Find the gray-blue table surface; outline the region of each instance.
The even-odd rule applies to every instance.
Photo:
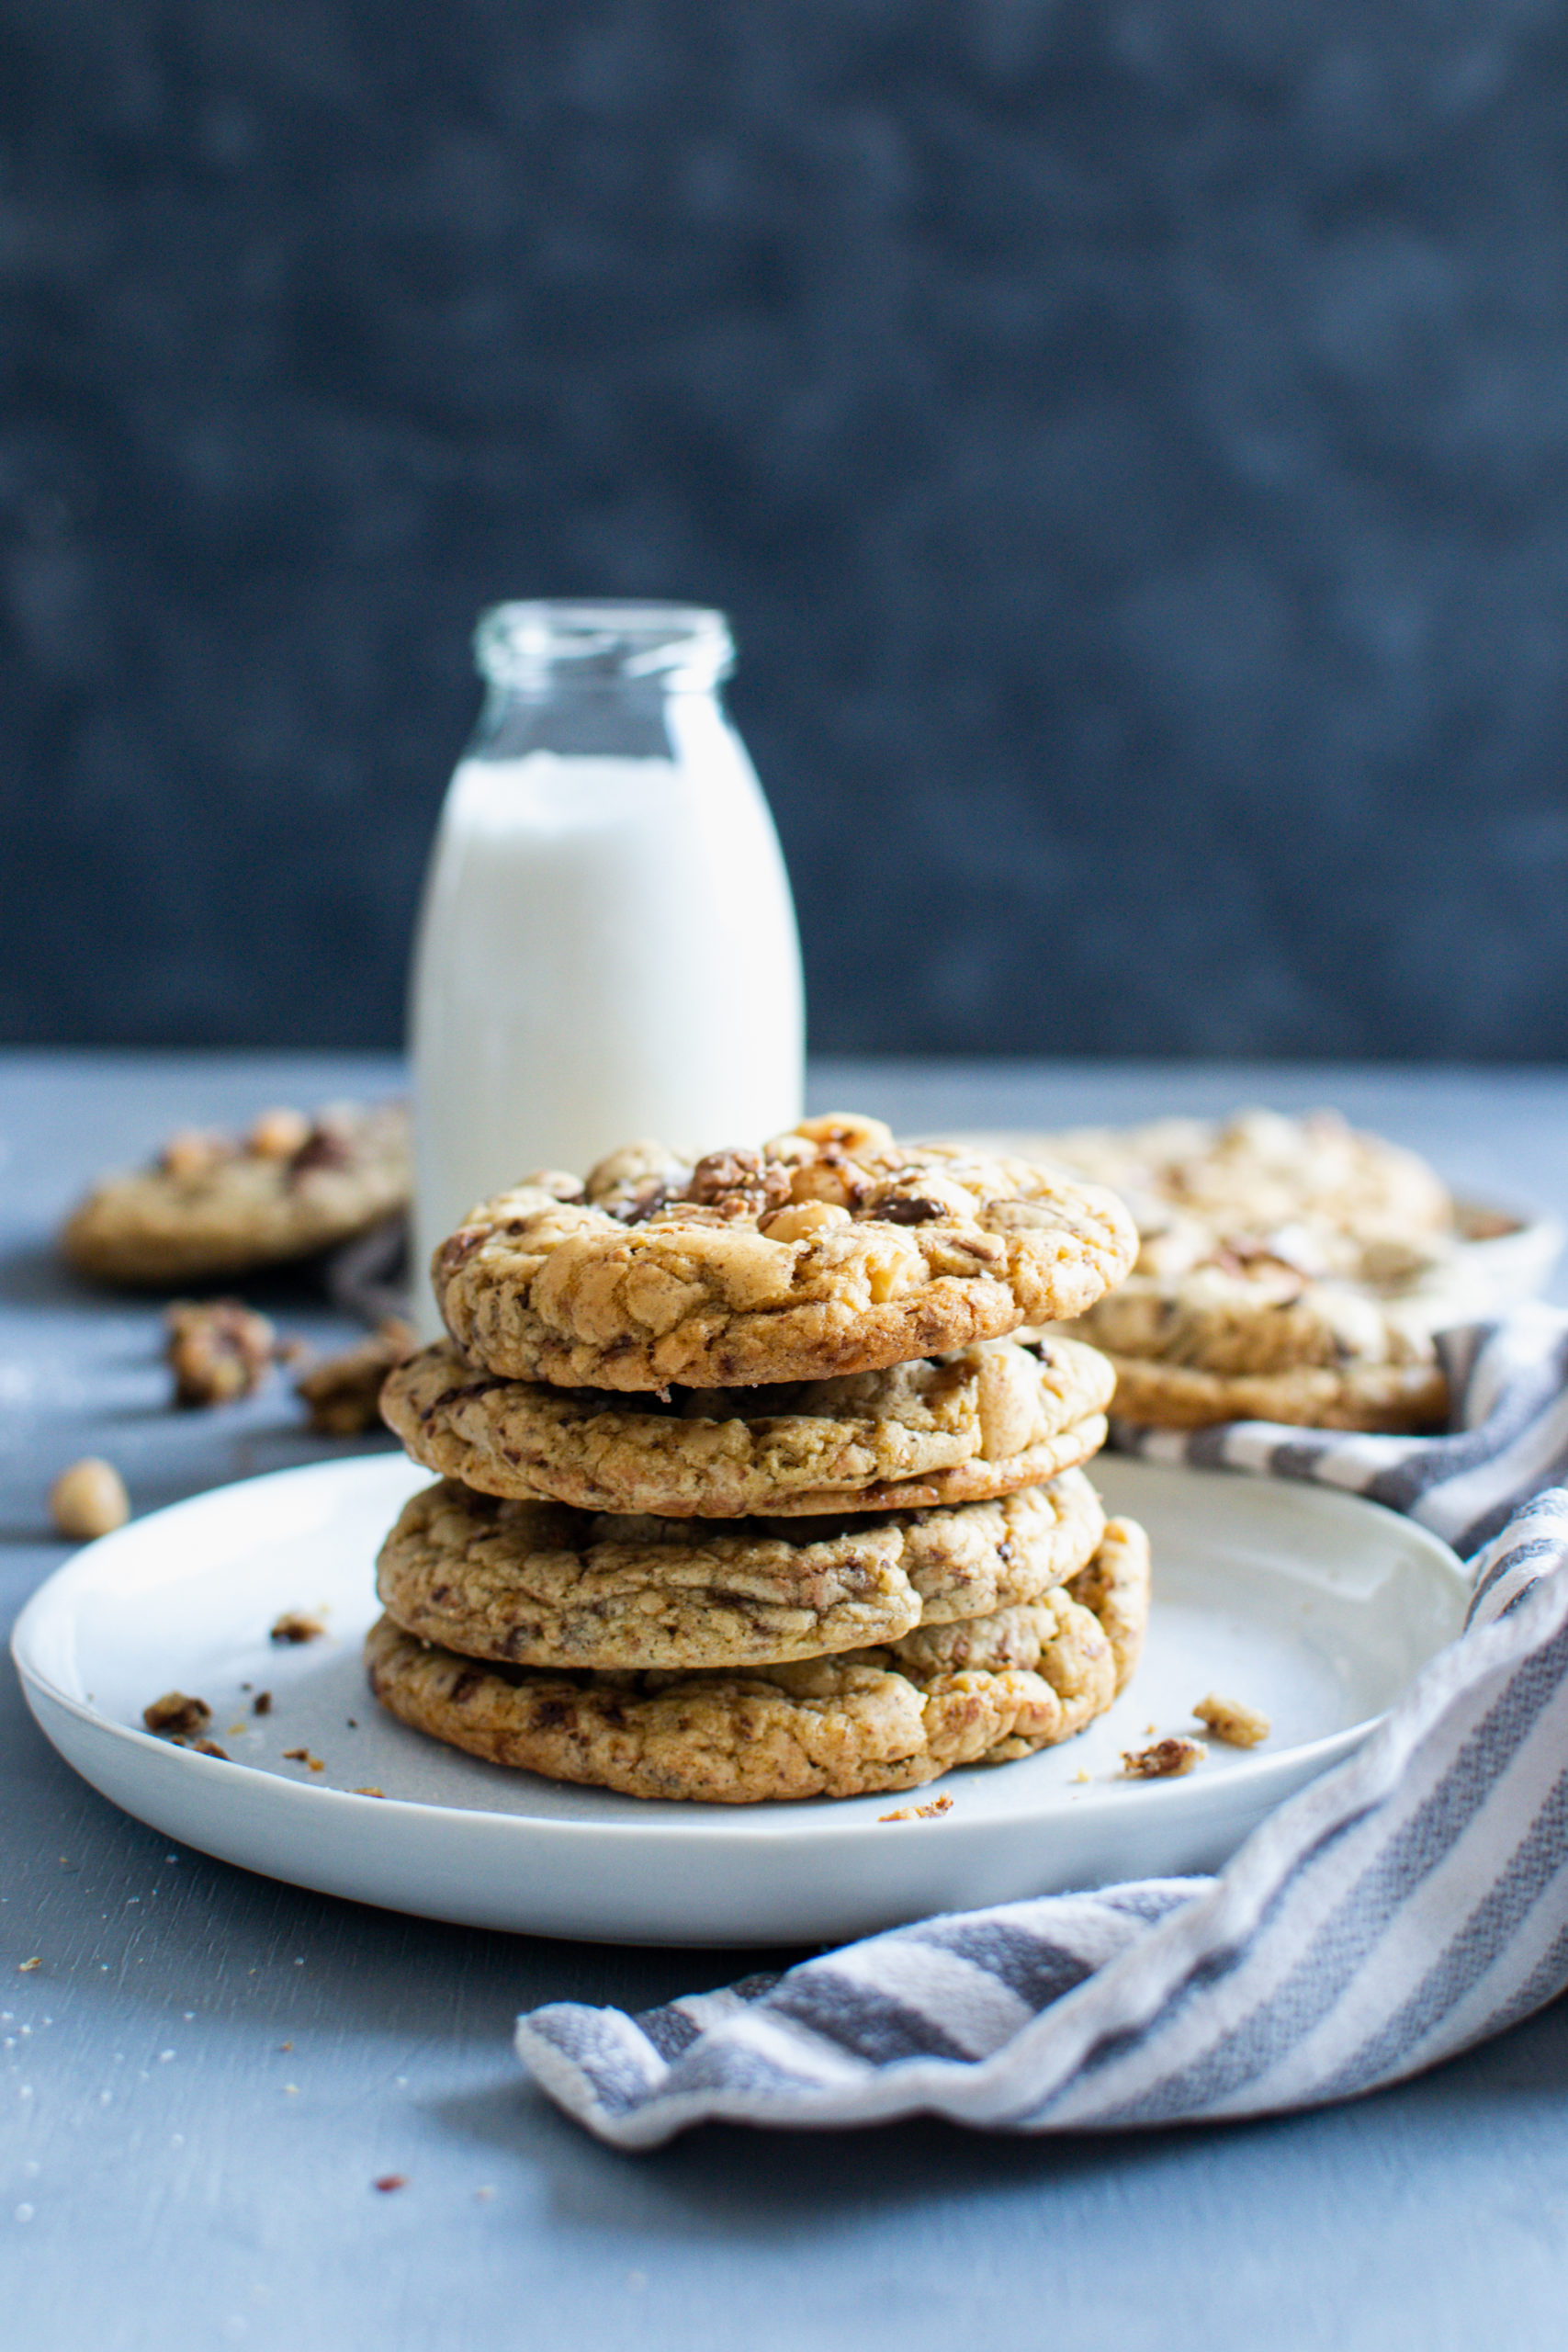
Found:
[[[985,2342],[1072,2352],[1199,2344],[1296,2348],[1562,2345],[1568,2302],[1568,2014],[1561,2005],[1441,2071],[1359,2105],[1259,2124],[1061,2141],[993,2140],[926,2120],[840,2137],[705,2129],[648,2156],[613,2154],[558,2115],[520,2076],[508,2044],[514,2011],[558,1996],[639,2007],[769,1963],[769,1955],[573,1945],[448,1928],[299,1892],[177,1848],[100,1801],[47,1747],[7,1669],[0,1688],[0,2330],[13,2347],[160,2347],[175,2338],[278,2351],[517,2344],[678,2352],[839,2346],[906,2352]],[[88,1451],[119,1463],[140,1513],[204,1487],[331,1452],[301,1429],[286,1385],[216,1413],[171,1411],[155,1304],[91,1295],[61,1272],[50,1243],[62,1209],[101,1165],[141,1156],[168,1129],[397,1083],[391,1063],[309,1057],[0,1057],[0,1597],[6,1617],[65,1555],[44,1509],[51,1476]],[[1466,1192],[1568,1211],[1568,1074],[1435,1070],[886,1063],[819,1068],[814,1100],[874,1109],[903,1126],[1030,1125],[1329,1101],[1429,1154]],[[349,1331],[305,1292],[271,1294],[277,1319],[319,1342]]]

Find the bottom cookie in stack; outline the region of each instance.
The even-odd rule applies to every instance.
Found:
[[[1108,1708],[1134,1668],[1148,1615],[1148,1544],[1134,1521],[1107,1522],[1092,1487],[1077,1470],[993,1500],[905,1512],[721,1521],[595,1514],[558,1504],[487,1497],[446,1480],[412,1498],[381,1551],[378,1586],[388,1611],[367,1641],[367,1667],[376,1698],[411,1725],[491,1761],[643,1797],[741,1803],[907,1791],[961,1763],[1010,1760],[1071,1736]]]

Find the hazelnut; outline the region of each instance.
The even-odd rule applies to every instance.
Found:
[[[847,1225],[852,1221],[847,1208],[818,1199],[809,1199],[782,1207],[760,1219],[759,1230],[770,1240],[784,1243],[808,1238],[835,1225]]]
[[[854,1114],[836,1113],[802,1120],[795,1131],[820,1148],[835,1146],[849,1154],[863,1148],[885,1149],[894,1143],[891,1128],[879,1120]]]
[[[130,1513],[126,1487],[115,1467],[102,1458],[85,1457],[70,1465],[55,1482],[49,1494],[50,1511],[62,1535],[82,1542],[99,1537],[125,1524]]]
[[[228,1155],[223,1139],[216,1135],[195,1130],[175,1133],[164,1147],[160,1156],[160,1165],[164,1172],[177,1179],[196,1177],[209,1170]]]
[[[246,1148],[252,1155],[267,1159],[288,1159],[299,1151],[310,1134],[310,1122],[296,1108],[275,1106],[263,1113],[253,1125],[246,1138]]]
[[[795,1168],[791,1178],[791,1193],[794,1202],[819,1201],[852,1210],[870,1193],[872,1180],[852,1161],[832,1148],[816,1161]]]

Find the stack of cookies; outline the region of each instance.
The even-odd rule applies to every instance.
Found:
[[[1297,1118],[1255,1109],[1215,1123],[1173,1118],[1130,1129],[1079,1130],[1032,1140],[1031,1147],[1067,1170],[1114,1185],[1134,1210],[1141,1237],[1136,1270],[1113,1295],[1098,1300],[1073,1331],[1104,1350],[1117,1371],[1115,1412],[1127,1420],[1181,1428],[1247,1419],[1370,1431],[1408,1431],[1442,1426],[1448,1394],[1433,1335],[1466,1311],[1458,1276],[1459,1233],[1453,1202],[1435,1172],[1416,1155],[1322,1110]]]
[[[382,1410],[413,1458],[442,1476],[410,1501],[380,1552],[378,1583],[386,1611],[367,1641],[368,1679],[379,1702],[411,1725],[492,1761],[643,1797],[733,1803],[905,1791],[964,1762],[1010,1760],[1072,1736],[1109,1706],[1135,1665],[1149,1607],[1147,1541],[1131,1521],[1108,1521],[1082,1465],[1103,1442],[1113,1374],[1099,1351],[1075,1340],[1014,1340],[1024,1327],[1083,1313],[1132,1266],[1137,1236],[1115,1195],[1021,1161],[948,1147],[904,1148],[875,1120],[812,1120],[763,1146],[679,1163],[659,1146],[632,1146],[580,1178],[547,1171],[480,1206],[437,1252],[431,1272],[450,1340],[414,1355],[388,1379]]]

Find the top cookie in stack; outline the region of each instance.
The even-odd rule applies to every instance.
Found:
[[[815,1120],[756,1150],[726,1150],[682,1167],[655,1146],[632,1147],[579,1179],[544,1174],[482,1205],[436,1253],[432,1275],[453,1340],[418,1354],[389,1380],[382,1409],[414,1457],[446,1476],[410,1502],[382,1553],[378,1582],[389,1614],[369,1638],[370,1679],[383,1702],[417,1726],[496,1760],[639,1794],[739,1801],[909,1788],[958,1762],[1011,1756],[1067,1736],[1106,1707],[1134,1662],[1147,1605],[1147,1548],[1131,1521],[1111,1527],[1078,1465],[1102,1443],[1111,1373],[1095,1351],[1068,1340],[1022,1346],[1007,1336],[1028,1322],[1081,1312],[1129,1267],[1136,1238],[1115,1197],[1020,1162],[936,1147],[911,1152],[869,1119]]]
[[[1137,1243],[1131,1221],[1116,1196],[1019,1159],[987,1157],[940,1145],[909,1150],[875,1120],[832,1116],[808,1121],[760,1150],[717,1150],[688,1169],[653,1144],[635,1146],[601,1163],[586,1180],[546,1172],[484,1204],[437,1250],[431,1272],[446,1328],[473,1362],[498,1374],[626,1391],[809,1380],[874,1370],[1010,1332],[1028,1322],[1077,1317],[1129,1270]]]

